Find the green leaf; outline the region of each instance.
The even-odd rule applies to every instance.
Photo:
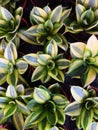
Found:
[[[48,120],[49,124],[54,125],[56,124],[58,119],[57,114],[56,112],[49,110],[47,112],[47,122]]]
[[[15,19],[14,18],[10,12],[5,8],[1,6],[0,7],[0,13],[1,11],[0,18],[1,18],[7,21],[10,21],[11,19]]]
[[[36,38],[34,36],[30,36],[32,35],[27,32],[28,31],[23,30],[19,30],[17,34],[19,37],[20,38],[26,42],[32,44],[38,44],[36,42]]]
[[[60,5],[58,6],[52,11],[50,15],[50,19],[51,19],[53,23],[58,22],[60,21],[62,14],[62,6]]]
[[[60,85],[57,83],[51,85],[47,88],[54,94],[56,94],[60,93]]]
[[[33,99],[29,101],[27,105],[28,109],[29,109],[34,112],[35,111],[40,110],[38,109],[42,109],[43,106],[41,104],[37,103],[35,99]]]
[[[1,58],[0,59],[0,73],[7,73],[8,72],[9,62],[7,59]]]
[[[44,18],[41,17],[35,14],[34,15],[31,11],[30,18],[31,23],[36,23],[37,24],[44,23],[45,22]]]
[[[35,26],[31,26],[26,32],[28,32],[26,33],[32,36],[36,36],[37,37],[41,35],[37,32],[37,29],[38,25],[33,25]]]
[[[82,109],[81,114],[81,124],[83,129],[87,129],[88,125],[92,122],[93,118],[93,116],[94,114],[92,109],[88,110],[87,111],[84,107],[84,109]]]
[[[10,103],[7,105],[6,106],[4,109],[4,114],[5,118],[8,118],[14,114],[17,109],[17,107],[14,103],[16,102],[12,103]]]
[[[46,36],[47,34],[47,33],[44,28],[44,25],[43,24],[39,24],[36,29],[36,30],[40,36]]]
[[[4,53],[4,57],[10,61],[14,64],[16,59],[17,59],[17,52],[16,47],[11,41],[7,46]]]
[[[44,27],[45,28],[47,32],[52,32],[53,28],[53,24],[51,20],[49,19],[45,22]]]
[[[56,105],[58,109],[59,108],[65,108],[66,104],[68,104],[68,101],[65,96],[64,96],[60,94],[55,94],[52,99]]]
[[[15,86],[16,84],[17,86],[18,79],[18,75],[19,77],[18,71],[15,69],[13,72],[13,73],[7,75],[7,80],[8,84],[11,84]]]
[[[9,101],[10,100],[6,97],[0,97],[0,108],[3,108],[4,110],[4,108]]]
[[[24,126],[24,119],[21,113],[16,111],[13,116],[13,118],[14,124],[17,130],[22,130]]]
[[[63,35],[60,35],[61,40],[62,38],[62,43],[58,44],[57,45],[66,52],[68,48],[68,43],[66,39]]]
[[[84,88],[85,87],[93,82],[96,78],[96,71],[91,67],[89,67],[85,73],[83,73],[82,77],[81,77]]]
[[[40,111],[33,112],[29,115],[27,117],[25,121],[24,128],[29,128],[31,124],[35,122],[37,120],[38,120],[43,111],[43,109],[38,110]]]
[[[47,16],[46,10],[45,12],[42,8],[38,7],[34,7],[31,12],[31,18],[33,14],[34,14],[43,18],[46,18]]]
[[[38,54],[37,58],[37,62],[41,65],[46,65],[48,60],[50,60],[52,57],[48,54]]]
[[[51,10],[49,6],[47,5],[43,8],[47,14],[50,14],[51,12]]]
[[[19,95],[24,95],[25,89],[23,85],[24,84],[20,84],[16,86],[16,90]]]
[[[50,99],[50,95],[46,90],[39,88],[35,88],[34,91],[33,96],[37,103],[38,102],[40,104],[42,104],[49,100]]]
[[[89,94],[86,90],[78,86],[72,86],[71,89],[71,93],[74,99],[78,102],[82,102]]]
[[[82,107],[81,106],[82,104],[75,101],[74,102],[68,105],[67,106],[64,111],[65,111],[65,114],[71,116],[76,116],[80,115],[80,114]]]
[[[64,76],[63,72],[59,70],[56,70],[57,72],[56,76],[53,69],[52,71],[49,71],[48,74],[54,79],[60,82],[64,82],[65,77]]]
[[[79,70],[80,68],[84,63],[84,61],[80,59],[75,59],[77,60],[72,61],[67,72],[67,74],[71,74],[75,71]]]
[[[47,121],[45,118],[43,121],[42,119],[42,121],[38,123],[38,129],[41,130],[50,130],[51,126]]]
[[[60,69],[60,70],[68,68],[70,64],[70,61],[66,59],[60,59],[55,62],[55,63],[58,69]]]
[[[63,110],[61,109],[57,109],[56,111],[58,118],[58,122],[57,120],[58,124],[63,125],[65,122],[65,117],[66,117]]]
[[[94,111],[94,118],[97,119],[98,119],[98,109],[95,108]]]
[[[8,97],[14,99],[17,97],[17,92],[16,94],[15,86],[11,85],[10,84],[7,88],[6,95]]]
[[[69,15],[70,15],[71,9],[64,9],[62,13],[61,20],[59,21],[64,22]]]
[[[84,6],[80,4],[77,4],[76,7],[76,17],[78,22],[80,23],[81,21],[81,14],[86,10]]]
[[[50,40],[48,44],[45,48],[45,52],[52,56],[54,59],[57,55],[58,51],[57,43],[52,39],[51,42]]]
[[[37,58],[37,54],[31,53],[32,54],[28,54],[24,56],[23,55],[24,61],[25,59],[27,63],[33,66],[38,66]]]
[[[77,116],[76,119],[76,125],[78,129],[81,129],[82,128],[81,123],[81,116]]]
[[[7,74],[5,73],[0,73],[0,85],[4,83],[5,81],[6,83]]]
[[[75,58],[83,58],[83,54],[85,50],[86,46],[87,45],[81,42],[77,42],[75,43],[71,43],[70,46],[70,52],[72,57]]]
[[[44,68],[40,66],[38,66],[33,72],[31,79],[31,82],[34,82],[42,78],[43,76]]]
[[[28,67],[28,64],[23,60],[19,59],[18,61],[17,59],[16,66],[19,73],[20,74],[24,74],[26,71]]]
[[[43,83],[47,83],[51,78],[48,74],[48,72],[46,71],[44,71],[43,76],[41,78],[41,82]]]
[[[15,100],[17,104],[18,109],[22,112],[21,113],[25,114],[29,114],[29,111],[26,105],[20,101],[16,100]]]
[[[95,18],[93,10],[91,8],[82,13],[81,17],[81,21],[85,26],[89,25],[93,22]],[[90,17],[89,18],[89,16],[90,16]]]
[[[0,109],[0,125],[1,125],[6,122],[6,119],[4,115],[4,109]]]

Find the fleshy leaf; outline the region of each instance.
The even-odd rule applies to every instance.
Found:
[[[17,60],[16,65],[16,66],[19,73],[20,74],[24,74],[26,71],[28,67],[28,65],[24,60],[21,59]]]
[[[7,46],[4,53],[4,57],[13,63],[15,63],[15,61],[17,58],[17,53],[15,45],[11,42],[7,45]]]
[[[57,112],[58,120],[57,122],[61,125],[63,125],[65,121],[65,117],[66,117],[63,110],[61,109],[57,109],[56,114]]]
[[[37,54],[31,53],[32,54],[28,54],[24,56],[23,55],[24,61],[25,59],[27,63],[33,66],[38,66],[37,58]]]
[[[52,39],[48,44],[45,49],[45,52],[49,54],[54,58],[56,57],[58,52],[58,48],[56,42]]]
[[[51,19],[53,23],[58,22],[59,22],[62,14],[62,6],[60,5],[61,6],[57,6],[52,12],[50,16],[50,20]]]
[[[92,122],[93,118],[93,114],[94,116],[93,111],[92,109],[88,110],[87,111],[84,107],[84,109],[82,109],[81,114],[81,124],[83,129],[87,129],[88,125]]]
[[[71,116],[76,116],[80,115],[80,114],[82,107],[81,106],[82,104],[75,101],[74,102],[68,105],[67,106],[64,111],[65,111],[65,114]]]
[[[83,74],[81,78],[82,78],[83,83],[84,87],[85,87],[93,82],[96,78],[96,71],[91,67],[89,67],[87,71],[84,73]]]
[[[70,61],[66,59],[61,59],[57,60],[55,64],[56,64],[57,68],[61,70],[64,69],[68,68],[69,64],[70,66]]]
[[[0,59],[0,73],[7,73],[8,72],[9,62],[7,59],[1,58]]]
[[[6,96],[14,99],[15,98],[17,97],[17,92],[16,94],[15,86],[11,85],[9,85],[6,92]]]
[[[84,51],[86,46],[86,44],[81,42],[77,42],[75,43],[71,43],[70,46],[70,52],[72,57],[75,58],[82,58],[83,56]]]
[[[43,76],[44,68],[40,66],[38,66],[33,72],[31,79],[31,82],[34,82],[42,78]]]
[[[15,100],[17,104],[18,109],[22,112],[21,113],[25,114],[29,114],[29,111],[26,105],[23,103],[17,100]]]
[[[17,107],[14,103],[10,103],[7,105],[6,106],[4,110],[4,114],[6,118],[7,118],[13,115],[15,112],[17,108]]]
[[[38,54],[37,58],[37,62],[41,65],[46,65],[48,60],[52,58],[51,57],[49,54]]]
[[[72,86],[71,89],[71,93],[74,99],[78,102],[84,101],[82,100],[88,96],[88,92],[84,89],[78,86]]]
[[[58,108],[65,108],[65,106],[66,106],[68,102],[65,96],[64,96],[60,94],[56,94],[53,96],[53,100]]]
[[[41,130],[50,130],[51,126],[47,121],[45,118],[43,121],[42,119],[42,121],[38,123],[38,129]]]
[[[13,116],[13,120],[16,128],[18,129],[16,130],[22,130],[24,126],[24,119],[21,113],[19,112],[15,112]]]
[[[35,101],[41,104],[45,103],[46,101],[50,99],[50,95],[46,90],[39,88],[35,88],[34,91],[33,95],[35,100],[37,100]]]
[[[92,55],[93,56],[94,56],[98,54],[98,41],[96,37],[97,36],[92,35],[88,40],[87,42],[87,46],[86,46],[90,51],[91,49]]]

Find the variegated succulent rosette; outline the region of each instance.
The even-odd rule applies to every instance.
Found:
[[[67,20],[71,22],[66,22],[67,28],[66,26],[66,31],[73,33],[78,33],[84,31],[85,31],[90,34],[94,34],[98,35],[98,1],[96,0],[91,1],[93,0],[76,0],[76,4],[75,8],[76,18],[73,22],[73,20],[69,18],[69,19]]]
[[[23,29],[21,26],[21,22],[23,11],[24,11],[22,7],[15,8],[16,4],[19,0],[5,0],[4,2],[0,0],[0,54],[0,120],[0,125],[5,124],[9,122],[14,122],[15,129],[18,130],[36,129],[39,130],[65,130],[64,126],[67,119],[66,115],[71,117],[71,118],[76,124],[77,129],[90,130],[98,130],[98,124],[97,122],[98,118],[98,96],[96,87],[93,86],[94,81],[96,81],[98,74],[98,42],[96,34],[98,34],[98,0],[80,0],[76,0],[75,9],[76,17],[76,21],[70,21],[71,8],[66,8],[61,5],[57,6],[53,10],[48,6],[42,7],[33,7],[30,13],[30,18],[31,26],[27,27]],[[73,33],[78,33],[82,31],[86,31],[85,32],[94,35],[89,35],[89,38],[82,42],[78,41],[80,40],[71,43],[65,38],[65,32]],[[23,41],[27,45],[30,43],[32,47],[37,45],[41,45],[44,47],[37,52],[25,53],[20,56],[18,50]],[[71,100],[69,101],[70,97],[67,97],[67,87],[66,83],[67,77],[73,80],[78,78],[80,82],[81,86],[74,85],[70,83]],[[25,72],[29,75],[30,82],[28,82]],[[62,28],[66,31],[62,33],[61,32]],[[37,85],[32,85],[34,82],[39,84]]]

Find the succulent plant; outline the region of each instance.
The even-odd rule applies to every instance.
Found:
[[[27,71],[28,65],[22,58],[20,58],[18,59],[16,47],[14,44],[15,43],[10,42],[9,43],[6,47],[5,51],[4,52],[4,56],[0,58],[0,84],[2,84],[7,81],[7,83],[14,85],[17,85],[18,80],[21,74],[25,73],[26,69]]]
[[[66,26],[66,31],[70,31],[72,33],[78,33],[82,31],[84,31],[91,34],[98,34],[98,1],[96,0],[91,1],[93,0],[84,0],[86,1],[82,0],[77,0],[75,8],[76,12],[76,20],[72,22],[72,19],[69,23],[68,28]]]
[[[39,126],[38,127],[38,130],[58,130],[58,127],[57,129],[56,124],[60,124],[60,125],[64,124],[65,120],[65,116],[64,111],[63,111],[65,107],[68,103],[68,101],[65,96],[59,93],[56,93],[56,94],[52,92],[54,88],[55,89],[58,88],[59,84],[56,84],[58,83],[52,85],[47,89],[45,86],[41,85],[37,89],[35,86],[33,94],[33,99],[30,100],[27,105],[28,109],[30,109],[31,113],[28,116],[25,121],[25,128],[31,128],[35,125]]]
[[[4,123],[5,122],[9,119],[13,119],[15,125],[18,130],[22,130],[23,129],[24,119],[23,115],[27,115],[29,112],[29,110],[26,105],[25,98],[27,96],[23,95],[25,94],[25,90],[23,85],[21,84],[20,84],[16,86],[10,85],[8,85],[7,89],[6,89],[2,87],[0,87],[0,124]]]
[[[57,45],[63,49],[66,50],[67,46],[68,47],[66,39],[59,33],[60,30],[64,24],[64,20],[69,16],[71,9],[68,9],[64,8],[60,5],[61,6],[58,6],[54,9],[52,11],[49,7],[49,6],[44,7],[43,9],[39,7],[33,7],[33,9],[31,11],[30,16],[30,20],[32,24],[32,26],[27,30],[25,34],[24,33],[23,31],[23,35],[24,36],[20,35],[23,40],[25,35],[25,38],[27,34],[27,36],[28,37],[28,35],[29,35],[33,37],[35,37],[37,42],[33,42],[38,45],[40,44],[42,45],[46,45],[46,43],[52,39],[56,41]],[[32,40],[28,40],[27,40],[28,42]],[[26,37],[25,39],[26,41]],[[27,38],[28,39],[30,38],[28,38]]]
[[[31,80],[33,82],[39,80],[39,79],[44,83],[48,82],[48,81],[52,78],[60,82],[64,82],[64,72],[62,70],[66,69],[68,66],[70,62],[69,60],[63,58],[63,54],[58,54],[58,50],[56,42],[53,40],[52,39],[45,49],[45,52],[47,53],[44,54],[40,52],[36,53],[32,53],[28,54],[23,57],[26,62],[32,66],[36,68],[35,69],[32,75]]]
[[[76,124],[79,130],[80,129],[87,130],[87,128],[89,125],[89,124],[93,122],[93,119],[96,119],[97,121],[98,117],[98,97],[96,97],[96,93],[95,90],[91,89],[90,87],[86,90],[82,88],[79,86],[72,86],[71,89],[71,93],[75,101],[71,103],[68,105],[67,106],[65,109],[65,114],[71,116],[76,120]]]
[[[15,38],[20,24],[21,18],[23,11],[22,7],[17,8],[14,13],[14,16],[5,8],[1,6],[0,7],[0,13],[1,11],[0,16],[0,39],[5,38],[7,39],[7,41],[13,40]]]
[[[85,87],[91,83],[95,80],[98,73],[98,41],[96,37],[96,36],[93,35],[88,39],[87,44],[86,44],[82,42],[71,43],[70,46],[70,51],[72,58],[67,74],[73,76],[71,77],[78,76],[81,78],[81,81],[84,87]]]

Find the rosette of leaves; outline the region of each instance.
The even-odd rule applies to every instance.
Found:
[[[0,16],[0,39],[5,38],[7,39],[7,41],[13,40],[16,36],[20,23],[23,12],[23,11],[22,7],[17,8],[14,13],[14,16],[5,8],[1,6],[0,7],[0,13],[1,11]]]
[[[96,0],[91,1],[93,0],[84,0],[86,1],[82,0],[77,0],[75,8],[76,12],[76,20],[72,22],[72,20],[70,20],[68,27],[66,31],[68,31],[72,33],[78,33],[82,31],[84,31],[91,34],[98,34],[98,1]]]
[[[70,63],[69,69],[67,73],[67,74],[73,77],[77,76],[80,77],[82,83],[85,88],[88,84],[89,84],[93,82],[95,80],[98,73],[98,41],[96,37],[96,36],[93,35],[88,39],[87,44],[86,44],[82,42],[71,43],[70,46],[70,51],[72,58],[71,62]]]
[[[95,90],[94,90],[90,88],[89,88],[86,90],[78,86],[72,86],[71,89],[71,93],[73,97],[76,100],[68,105],[67,106],[65,109],[65,114],[70,116],[74,118],[76,120],[76,124],[79,130],[80,129],[87,130],[87,128],[90,124],[91,123],[93,122],[93,119],[96,119],[97,121],[98,117],[98,97],[96,97],[96,93]]]
[[[26,62],[32,66],[36,68],[35,69],[33,72],[31,79],[32,82],[39,80],[40,80],[44,83],[48,82],[51,78],[52,78],[60,82],[64,82],[64,68],[65,70],[68,66],[70,62],[69,60],[63,58],[63,54],[58,54],[58,48],[56,42],[53,40],[51,40],[45,49],[46,54],[45,52],[44,54],[39,52],[37,53],[32,53],[28,54],[23,57]]]
[[[20,77],[21,80],[21,74],[24,74],[28,67],[28,64],[21,58],[18,59],[18,57],[16,47],[14,44],[15,43],[9,42],[5,49],[4,54],[4,56],[0,58],[0,84],[2,84],[6,82],[6,80],[8,84],[17,85],[17,83]]]
[[[66,39],[59,33],[60,30],[64,24],[64,20],[69,16],[71,9],[68,9],[64,8],[60,5],[58,6],[52,10],[49,7],[49,6],[44,7],[43,9],[39,7],[34,7],[31,11],[30,16],[30,20],[33,25],[26,31],[27,35],[27,38],[29,34],[30,35],[33,37],[35,37],[37,42],[33,42],[38,45],[40,44],[41,45],[46,45],[46,43],[52,39],[54,39],[59,47],[60,47],[65,50],[66,50],[67,46],[68,47]],[[23,33],[23,35],[23,37],[21,34],[21,38],[24,39],[24,35],[26,38],[26,34]],[[31,40],[27,40],[28,43]]]
[[[57,83],[52,85],[47,89],[45,86],[41,85],[37,89],[35,86],[33,94],[33,99],[30,100],[27,105],[28,109],[30,109],[31,112],[27,118],[26,117],[24,128],[31,128],[35,126],[36,125],[38,126],[38,130],[58,130],[58,127],[57,129],[56,124],[63,125],[65,121],[65,117],[64,110],[65,106],[69,103],[68,102],[67,98],[58,91],[59,89],[59,84]],[[55,92],[56,90],[56,94]]]
[[[8,5],[12,7],[13,8],[17,7],[16,6],[16,2],[20,0],[0,0],[0,5],[4,6]]]
[[[29,111],[29,110],[26,105],[26,101],[25,100],[27,96],[25,94],[25,90],[23,85],[21,84],[20,84],[16,86],[10,85],[7,87],[7,91],[5,88],[1,87],[0,88],[0,124],[2,124],[9,120],[10,118],[10,121],[14,121],[14,124],[17,130],[22,130],[24,126],[24,116],[27,115],[28,115]]]

